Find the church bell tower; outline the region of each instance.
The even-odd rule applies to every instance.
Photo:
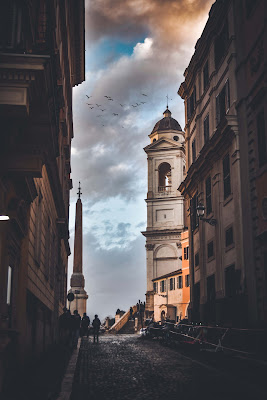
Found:
[[[146,256],[147,278],[146,305],[146,313],[147,317],[152,316],[154,311],[154,296],[153,279],[175,271],[181,268],[181,233],[184,227],[184,205],[183,198],[178,190],[180,183],[184,180],[185,162],[184,134],[178,122],[171,117],[171,113],[168,107],[163,114],[164,118],[157,122],[154,128],[149,136],[151,143],[143,149],[147,153],[148,169],[148,189],[146,202],[147,204],[147,229],[142,233],[146,238]]]

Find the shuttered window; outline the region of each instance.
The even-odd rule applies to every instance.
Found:
[[[208,216],[212,211],[212,204],[211,187],[211,178],[210,176],[206,179],[205,183],[206,193],[206,212]]]
[[[224,199],[226,199],[231,193],[231,188],[230,169],[230,161],[229,154],[228,154],[224,157],[223,162],[223,175],[224,193]]]
[[[204,127],[203,125],[204,129],[204,143],[206,144],[209,140],[209,116],[208,114],[204,120],[204,125],[203,123]]]

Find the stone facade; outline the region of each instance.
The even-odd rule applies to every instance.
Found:
[[[267,325],[267,206],[267,96],[266,92],[267,60],[266,50],[267,46],[267,31],[266,22],[267,9],[266,4],[263,0],[242,2],[242,13],[237,4],[233,2],[235,17],[234,21],[238,35],[236,35],[236,43],[239,50],[237,54],[237,68],[236,72],[238,101],[236,105],[239,128],[242,133],[240,137],[241,185],[243,233],[245,267],[247,278],[247,289],[249,294],[248,309],[249,318],[254,323]]]
[[[177,190],[177,188],[182,180],[185,168],[184,139],[184,135],[177,121],[171,118],[171,112],[167,109],[164,113],[164,118],[156,124],[150,136],[151,144],[145,147],[145,151],[148,157],[148,190],[146,202],[147,204],[147,227],[146,231],[141,233],[146,237],[147,274],[146,311],[147,316],[152,315],[154,311],[154,304],[153,279],[178,269],[181,263],[179,259],[181,252],[180,236],[184,225],[184,220],[183,215],[184,211],[183,198]]]
[[[254,175],[249,158],[251,152],[247,146],[254,146],[253,135],[248,139],[248,130],[244,128],[244,123],[249,124],[251,119],[249,110],[240,97],[241,91],[248,102],[247,80],[244,76],[244,35],[243,28],[247,33],[249,43],[253,46],[250,36],[251,26],[256,27],[256,18],[253,25],[241,27],[249,2],[241,1],[238,6],[235,1],[219,0],[212,6],[207,23],[202,34],[195,47],[195,52],[184,74],[185,80],[181,85],[178,93],[185,101],[186,124],[185,131],[187,166],[187,176],[179,188],[186,200],[186,208],[190,210],[190,214],[187,218],[189,227],[191,292],[190,317],[194,320],[240,325],[257,324],[259,320],[255,302],[256,293],[254,261],[256,257],[251,240],[253,235],[252,228],[256,205],[248,199],[248,187],[251,192],[251,200],[255,194],[256,180],[252,184],[248,174],[248,169]],[[205,218],[199,219],[197,215],[197,205],[205,205]],[[258,29],[253,38],[260,41],[260,31],[263,27],[263,21]],[[266,233],[266,226],[261,233],[257,231],[259,236],[258,245]],[[263,81],[262,79],[254,95],[258,93]],[[212,219],[216,219],[216,225],[207,223]],[[260,0],[254,8],[264,5]],[[264,256],[263,246],[261,250],[263,260]],[[263,108],[263,100],[258,110]],[[267,180],[261,175],[260,179]]]
[[[9,363],[12,357],[12,365],[22,366],[30,356],[34,356],[46,350],[49,345],[58,339],[58,317],[66,303],[67,262],[70,252],[68,240],[69,191],[72,186],[70,175],[70,152],[73,135],[72,106],[72,87],[80,83],[85,79],[84,62],[84,1],[70,2],[38,0],[34,2],[20,1],[5,2],[1,9],[1,26],[4,34],[1,38],[0,85],[1,142],[0,157],[0,215],[9,215],[9,221],[0,221],[0,335],[1,339],[0,356],[0,391],[5,369],[7,381]]]

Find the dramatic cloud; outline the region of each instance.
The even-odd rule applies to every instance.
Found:
[[[144,200],[146,196],[147,184],[146,156],[143,149],[149,142],[147,135],[151,132],[155,123],[161,118],[166,105],[166,95],[169,94],[169,106],[174,116],[183,127],[184,121],[184,110],[182,100],[178,98],[177,91],[183,79],[183,73],[193,53],[195,43],[204,27],[212,1],[206,0],[88,0],[86,4],[86,81],[74,89],[74,139],[72,145],[72,177],[74,185],[71,201],[71,228],[74,224],[74,206],[76,199],[76,190],[79,179],[82,184],[84,211],[84,249],[85,259],[89,262],[87,283],[93,280],[95,287],[88,287],[103,304],[107,304],[105,290],[109,293],[109,305],[114,307],[113,314],[118,308],[128,307],[142,295],[138,289],[142,288],[143,300],[145,291],[145,255],[144,240],[139,231],[145,229],[146,207]],[[135,270],[137,263],[139,270],[130,280],[135,283],[129,288],[127,279]],[[106,275],[109,276],[109,284],[112,288],[103,287]],[[71,243],[73,243],[73,228],[71,230]],[[93,301],[91,296],[88,304]]]

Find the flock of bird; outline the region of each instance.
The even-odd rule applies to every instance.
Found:
[[[100,104],[94,103],[86,103],[92,111],[94,109],[99,110],[102,112],[107,111],[107,109],[105,108],[101,108],[104,107]],[[130,105],[134,108],[138,107],[147,103],[146,101],[141,101],[138,103],[132,104]],[[106,101],[114,101],[114,99],[110,96],[105,95],[104,98],[106,98]],[[119,113],[112,112],[111,116],[112,115],[115,116],[119,116]],[[94,96],[90,96],[86,95],[89,101],[93,101],[89,99],[93,97]],[[123,108],[127,105],[119,103],[118,104]],[[95,117],[99,118],[103,117],[103,114],[100,114]],[[148,97],[148,95],[144,93],[140,94],[145,97]],[[105,126],[103,123],[102,126]],[[122,128],[124,128],[123,125]]]

